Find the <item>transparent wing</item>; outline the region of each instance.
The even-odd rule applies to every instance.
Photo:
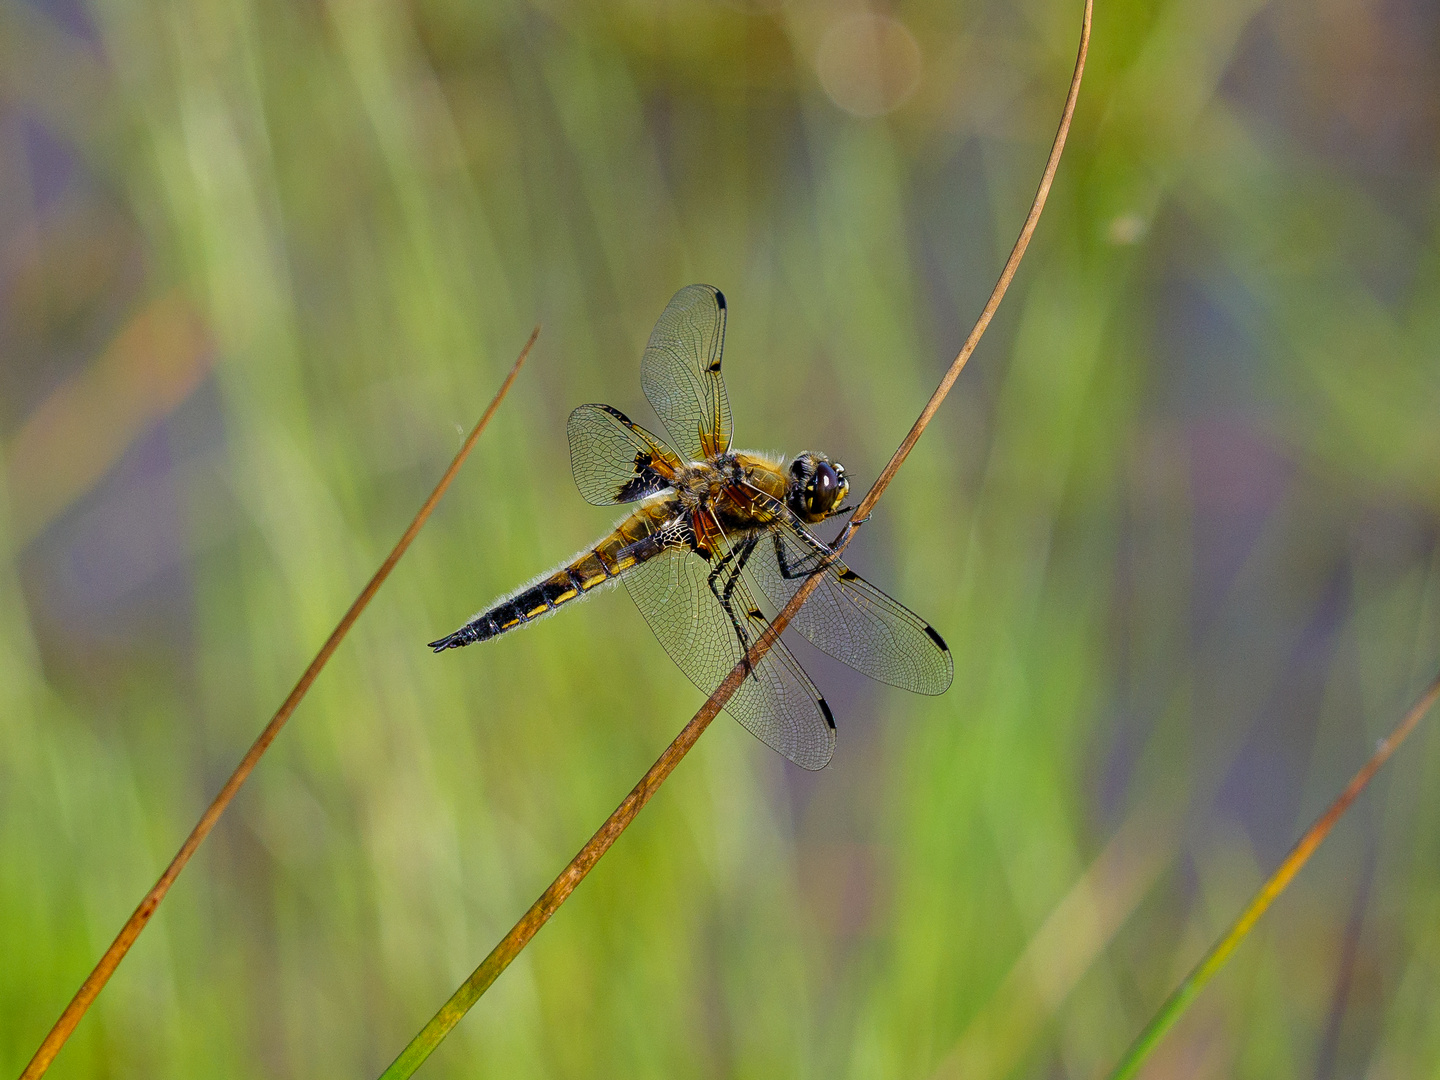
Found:
[[[687,548],[675,546],[623,573],[622,581],[664,648],[691,681],[708,695],[721,683],[764,629],[765,622],[741,580],[728,599],[736,613],[746,644],[708,581],[714,567],[711,562]],[[835,745],[835,731],[828,705],[782,642],[777,642],[761,659],[724,708],[760,740],[804,769],[819,770],[829,762]]]
[[[642,358],[641,379],[643,392],[662,420],[675,449],[690,460],[703,460],[728,451],[732,440],[731,413],[721,371],[726,312],[725,296],[712,286],[696,284],[682,289],[671,299],[654,328]]]
[[[836,560],[823,570],[821,582],[789,624],[816,647],[873,679],[922,694],[937,695],[949,688],[953,678],[953,663],[949,650],[937,632],[921,618]],[[782,608],[798,589],[805,578],[815,573],[828,549],[806,531],[787,521],[763,536],[747,567],[771,602]]]
[[[567,424],[573,476],[583,497],[594,505],[608,505],[637,501],[669,487],[678,461],[663,442],[616,410],[606,405],[588,404],[575,408]]]

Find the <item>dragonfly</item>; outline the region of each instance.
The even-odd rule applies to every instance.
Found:
[[[651,334],[641,360],[641,387],[669,437],[664,440],[606,404],[583,404],[570,413],[567,428],[573,476],[582,496],[595,506],[636,505],[608,535],[555,570],[496,601],[452,633],[429,644],[436,653],[488,640],[542,618],[617,581],[623,584],[664,649],[696,687],[709,694],[740,663],[769,624],[756,595],[779,609],[813,575],[820,583],[788,624],[815,647],[873,679],[924,695],[940,695],[951,685],[954,666],[948,647],[931,625],[852,571],[811,528],[848,510],[849,479],[843,466],[820,452],[806,451],[789,461],[758,452],[732,450],[732,416],[721,369],[727,304],[718,288],[697,283],[674,294]],[[746,677],[724,708],[761,741],[804,769],[821,770],[833,756],[837,733],[831,707],[781,639],[745,672]]]

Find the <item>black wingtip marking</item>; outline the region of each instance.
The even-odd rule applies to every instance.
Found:
[[[718,308],[723,311],[727,309],[727,303],[724,294],[719,289],[715,289],[715,298]]]
[[[949,653],[948,647],[943,639],[934,628],[927,624],[925,627],[925,632],[938,647],[944,652]]]
[[[858,575],[853,571],[847,568],[838,574],[838,577],[842,580],[848,581],[858,578]],[[929,631],[933,634],[933,631]]]
[[[830,729],[834,730],[836,726],[834,720],[831,710],[824,698],[818,698],[817,703]]]

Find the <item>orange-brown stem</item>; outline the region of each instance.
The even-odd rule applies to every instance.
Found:
[[[1202,958],[1170,996],[1132,1044],[1125,1056],[1110,1075],[1110,1080],[1128,1080],[1135,1075],[1149,1055],[1203,987],[1224,965],[1231,954],[1273,902],[1284,890],[1388,759],[1440,697],[1440,675],[1437,675],[1390,734],[1380,742],[1376,750],[1341,793],[1303,835],[1230,927]]]
[[[279,733],[338,646],[418,534],[504,398],[541,331],[537,325],[491,403],[399,541],[351,605],[295,685],[191,831],[156,883],[147,893],[60,1016],[21,1075],[21,1080],[36,1080],[41,1077],[151,918],[173,883]]]
[[[625,830],[735,692],[748,671],[769,649],[819,583],[819,574],[807,578],[742,661],[728,675],[596,833],[382,1075],[381,1080],[400,1080],[409,1077],[542,927]],[[1057,169],[1078,98],[1089,43],[1093,0],[1085,0],[1078,55],[1061,119],[1039,187],[1018,238],[980,317],[925,408],[857,509],[835,545],[836,556],[844,550],[908,456],[960,374],[990,322],[1012,280],[1037,225]]]

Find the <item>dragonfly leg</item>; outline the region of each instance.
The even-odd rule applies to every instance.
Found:
[[[742,544],[730,552],[717,563],[707,579],[709,587],[730,619],[746,663],[748,673],[759,680],[748,660],[749,643],[747,634],[735,610],[731,597],[740,580],[740,575],[759,542],[757,536],[746,537]],[[723,587],[717,588],[717,580],[733,559],[734,565],[730,567]],[[759,612],[752,611],[746,613],[750,618],[761,617]]]
[[[731,596],[740,580],[741,573],[747,564],[758,544],[758,537],[753,536],[746,539],[742,544],[733,554],[739,557],[727,580],[723,593],[722,603],[729,605]]]
[[[787,564],[784,546],[781,536],[778,532],[773,532],[771,537],[775,550],[777,561],[782,577],[787,580],[793,580],[810,576],[820,570],[819,561],[825,556],[818,552],[803,558],[801,562],[815,563],[808,568],[802,568],[798,565],[793,567]]]
[[[716,580],[726,567],[735,557],[739,549],[735,549],[727,554],[715,564],[707,578],[707,584],[717,599],[721,599],[720,594],[716,588]]]

